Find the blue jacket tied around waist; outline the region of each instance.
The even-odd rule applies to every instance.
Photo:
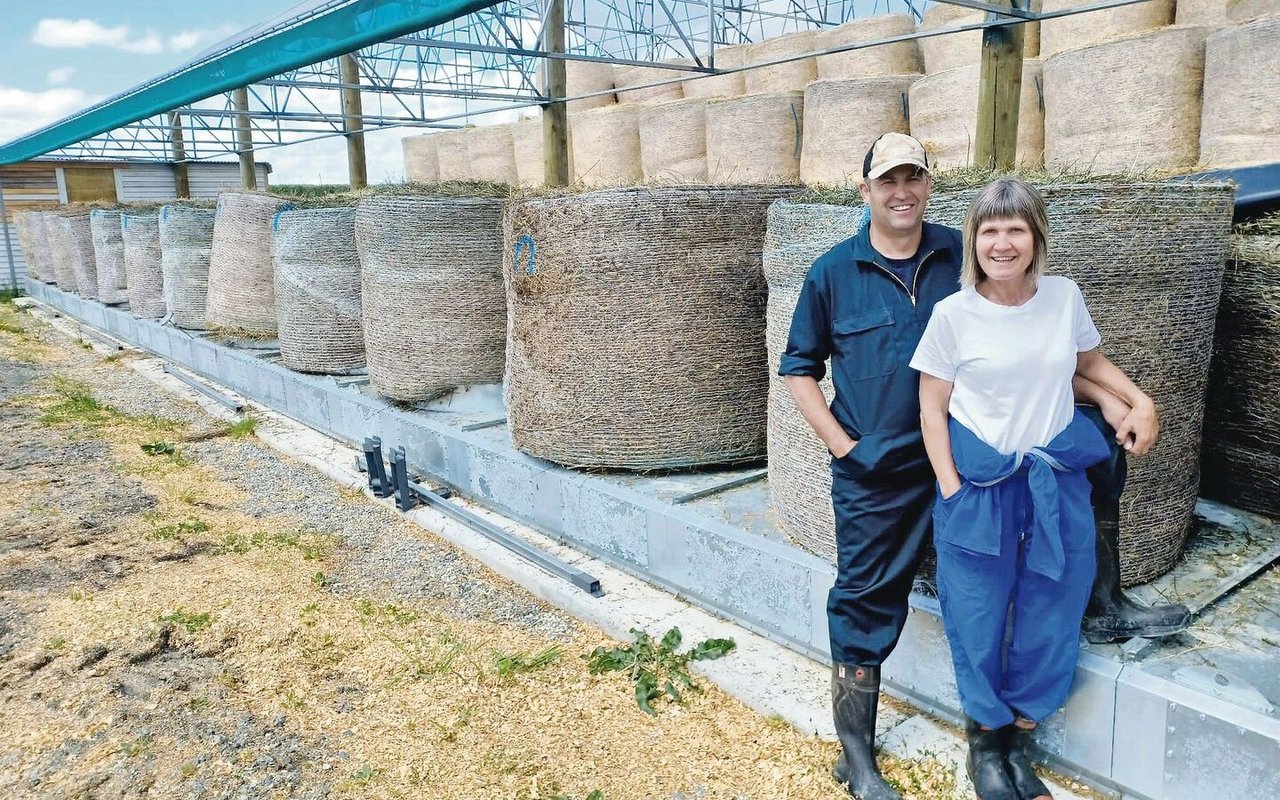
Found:
[[[1023,453],[1001,454],[952,417],[949,424],[951,448],[957,470],[965,482],[954,496],[939,501],[940,513],[935,519],[935,536],[946,543],[981,555],[1000,555],[1001,532],[1009,525],[1028,524],[1027,569],[1055,581],[1062,580],[1066,549],[1093,548],[1094,525],[1089,486],[1084,470],[1108,457],[1109,447],[1095,424],[1077,411],[1069,425],[1045,446]],[[1011,509],[1000,502],[994,487],[1025,471],[1031,502],[1030,521],[1005,519]]]

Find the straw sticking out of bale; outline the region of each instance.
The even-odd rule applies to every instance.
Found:
[[[316,373],[340,373],[364,367],[364,340],[361,320],[360,267],[355,244],[355,208],[281,210],[273,222],[273,246],[281,358],[285,366],[298,371]]]
[[[688,78],[682,82],[682,93],[687,98],[709,98],[738,96],[745,93],[745,72],[736,72],[724,75],[715,75],[694,79]],[[746,49],[748,45],[735,45],[726,47],[716,47],[714,51],[714,67],[721,70],[739,68],[746,64]],[[705,56],[702,63],[707,64]]]
[[[1207,167],[1242,166],[1280,161],[1280,70],[1277,66],[1277,54],[1280,50],[1280,16],[1271,16],[1248,24],[1222,29],[1206,39],[1202,122],[1200,132],[1200,164]]]
[[[910,132],[923,143],[934,166],[944,169],[966,167],[972,163],[977,129],[977,109],[980,84],[980,65],[975,64],[930,75],[913,84],[910,90]],[[1042,164],[1044,149],[1044,121],[1042,65],[1038,60],[1024,60],[1019,105],[1018,141],[1016,158],[1019,165],[1033,167]]]
[[[228,332],[259,336],[274,336],[277,331],[274,272],[271,260],[271,225],[274,214],[289,204],[269,195],[243,192],[224,192],[219,196],[208,278],[207,322],[211,328],[225,328]]]
[[[407,181],[422,183],[433,183],[439,181],[439,166],[437,160],[437,143],[435,134],[406,136],[401,140]]]
[[[467,151],[470,164],[470,180],[504,184],[517,184],[517,178],[515,157],[511,125],[491,125],[471,129],[467,140]]]
[[[176,327],[193,330],[205,330],[207,326],[206,312],[209,289],[209,270],[217,210],[178,205],[162,207],[159,217],[159,231],[164,297],[167,312]]]
[[[708,177],[713,184],[794,184],[798,182],[803,129],[803,92],[794,91],[771,94],[746,95],[742,97],[709,101],[706,108]]]
[[[643,104],[656,104],[682,99],[683,95],[680,81],[642,88],[632,88],[656,82],[682,78],[685,73],[681,70],[664,69],[659,67],[647,67],[623,65],[617,65],[614,82],[618,103]]]
[[[759,256],[767,206],[786,190],[674,188],[614,190],[513,203],[505,222],[509,327],[506,393],[510,431],[518,449],[569,466],[647,470],[756,460],[764,453],[764,396],[768,378],[762,336],[765,289]]]
[[[889,44],[820,56],[816,58],[817,78],[824,80],[921,73],[923,67],[917,41],[909,40]],[[844,45],[864,42],[912,33],[915,29],[914,18],[908,14],[888,14],[855,20],[836,27],[819,31],[814,40],[815,49],[821,51]]]
[[[745,90],[746,94],[777,93],[796,90],[801,92],[806,85],[817,78],[817,68],[816,59],[810,57],[745,71]],[[816,31],[806,30],[775,37],[748,46],[746,52],[746,64],[761,64],[778,59],[814,51]]]
[[[512,129],[513,149],[515,161],[516,176],[520,185],[528,187],[542,186],[545,182],[544,138],[542,119],[529,119],[515,124]]]
[[[959,67],[973,65],[980,61],[983,33],[980,29],[918,39],[925,73],[931,75]],[[980,23],[985,20],[985,12],[944,3],[937,3],[924,12],[918,29],[922,31]],[[1035,58],[1042,53],[1039,23],[1027,23],[1022,26],[1024,39],[1023,58]],[[1029,7],[1033,10],[1039,10],[1041,0],[1034,0]]]
[[[123,212],[121,220],[121,232],[128,298],[132,315],[144,319],[160,319],[166,314],[159,227],[159,211]]]
[[[695,98],[650,107],[643,110],[639,117],[639,130],[643,179],[649,183],[707,183],[705,99]]]
[[[506,320],[502,281],[501,201],[497,199],[378,196],[361,200],[356,212],[356,241],[361,267],[361,300],[369,376],[376,391],[404,404],[427,400],[458,386],[497,382],[502,376]]]
[[[1061,52],[1112,41],[1118,38],[1149,31],[1169,25],[1174,19],[1174,0],[1147,0],[1139,3],[1096,11],[1059,17],[1043,21],[1040,36],[1040,56],[1047,58]],[[1047,12],[1077,7],[1081,4],[1075,0],[1043,0],[1043,10]]]
[[[123,260],[123,240],[121,234],[121,212],[94,208],[90,216],[91,234],[96,267],[99,301],[107,305],[118,305],[127,301],[127,276]]]
[[[575,181],[589,187],[618,186],[638,183],[642,178],[639,130],[640,108],[634,104],[612,106],[572,115],[569,119],[573,144],[572,155]]]
[[[1059,54],[1044,65],[1045,129],[1045,166],[1100,172],[1118,172],[1151,169],[1183,169],[1194,165],[1198,158],[1205,37],[1211,29],[1200,27],[1172,27]]]
[[[596,92],[605,92],[598,95],[578,100],[570,100],[567,104],[567,111],[572,114],[612,105],[617,100],[611,91],[614,87],[615,70],[613,63],[572,60],[567,60],[565,64],[566,78],[566,92],[569,97]]]
[[[803,136],[800,177],[805,184],[841,185],[858,181],[861,176],[863,155],[878,137],[889,131],[908,133],[908,124],[905,114],[907,91],[920,75],[869,77],[847,80],[814,82],[805,90]]]
[[[467,181],[472,180],[468,149],[468,137],[475,128],[467,127],[444,132],[436,135],[437,177],[440,182]]]

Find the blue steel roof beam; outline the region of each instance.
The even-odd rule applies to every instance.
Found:
[[[460,99],[467,98],[481,100],[506,101],[521,101],[538,99],[538,95],[463,89],[435,89],[431,88],[415,89],[399,88],[391,90],[370,90],[380,94],[421,94],[431,97],[442,97]],[[325,84],[308,82],[303,85],[310,88],[337,90],[338,87]],[[285,113],[280,111],[257,112],[256,116],[265,116]],[[317,112],[331,116],[333,112],[326,112],[316,107]],[[367,86],[361,85],[362,90],[369,90]],[[369,114],[366,119],[371,118]]]

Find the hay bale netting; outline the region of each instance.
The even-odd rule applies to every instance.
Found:
[[[1227,0],[1176,0],[1174,23],[1178,25],[1197,25],[1214,26],[1223,24],[1227,18]]]
[[[28,267],[34,277],[45,283],[54,283],[56,279],[54,274],[50,249],[49,232],[52,214],[45,211],[32,211],[27,214],[27,224],[32,246],[31,252],[24,251],[28,259]]]
[[[1040,36],[1040,55],[1045,58],[1067,51],[1099,44],[1135,34],[1147,32],[1170,25],[1174,19],[1175,0],[1146,0],[1134,4],[1043,20]],[[1045,13],[1080,6],[1079,0],[1042,0]],[[1166,67],[1158,60],[1154,66]]]
[[[1200,165],[1207,167],[1234,167],[1280,161],[1280,60],[1280,14],[1239,26],[1222,29],[1208,36],[1205,45],[1204,85],[1200,135]]]
[[[528,119],[515,124],[512,128],[513,149],[517,181],[521,186],[534,187],[545,185],[545,168],[543,123],[541,119]]]
[[[908,133],[909,127],[905,112],[907,92],[920,75],[897,75],[839,80],[822,80],[809,84],[804,95],[804,131],[800,169],[801,180],[808,184],[843,185],[861,179],[862,157],[878,137],[889,131]]]
[[[1198,161],[1205,38],[1211,29],[1202,27],[1171,27],[1060,54],[1047,60],[1044,66],[1045,132],[1045,165],[1052,169],[1070,169],[1113,173],[1151,169],[1184,170]]]
[[[166,312],[161,254],[159,216],[159,211],[124,211],[121,216],[121,232],[124,268],[126,273],[127,294],[131,313],[139,319],[161,319]]]
[[[65,233],[67,253],[74,278],[72,284],[73,290],[85,299],[98,300],[98,291],[96,261],[94,254],[92,232],[89,208],[61,211]]]
[[[183,205],[166,205],[160,210],[158,222],[163,286],[166,311],[175,327],[191,330],[207,330],[206,310],[208,295],[210,262],[217,210]]]
[[[706,145],[709,181],[718,184],[795,184],[799,182],[803,132],[804,96],[802,92],[794,91],[771,94],[759,94],[709,101],[706,107]]]
[[[566,60],[565,65],[567,97],[574,97],[578,95],[601,92],[594,96],[567,102],[566,107],[569,114],[586,111],[611,105],[616,102],[616,97],[611,91],[614,87],[615,71],[613,62]]]
[[[404,137],[401,141],[402,145],[406,178],[409,182],[426,183],[434,183],[439,181],[439,165],[437,159],[437,134],[425,134]]]
[[[801,91],[811,82],[817,78],[817,64],[815,58],[809,57],[745,71],[745,94],[776,93],[791,91]],[[748,65],[760,64],[778,59],[814,51],[817,31],[804,30],[772,38],[746,46],[746,61]]]
[[[980,79],[980,65],[974,64],[926,76],[913,84],[910,90],[910,132],[925,146],[932,164],[941,169],[969,167],[974,156]],[[1037,60],[1024,60],[1020,99],[1017,151],[1017,164],[1026,167],[1037,167],[1043,163],[1044,145],[1043,64]]]
[[[618,64],[615,68],[614,86],[617,90],[616,95],[619,103],[640,104],[657,104],[682,99],[683,95],[680,79],[686,73],[682,70],[664,69],[660,67],[649,67]],[[676,82],[638,88],[633,88],[660,81],[672,81]]]
[[[889,75],[918,74],[924,69],[916,39],[820,56],[816,60],[818,80],[827,80]],[[887,14],[854,20],[836,27],[819,31],[814,39],[814,49],[820,51],[846,45],[913,33],[915,27],[914,18],[909,14]]]
[[[1226,19],[1232,23],[1238,23],[1253,20],[1262,17],[1280,14],[1280,0],[1227,0],[1226,7]],[[1220,18],[1217,24],[1221,24]]]
[[[355,240],[355,208],[340,208],[284,210],[277,214],[272,225],[272,244],[278,313],[278,333],[282,362],[291,369],[312,373],[343,373],[363,367],[365,363],[364,335],[361,316],[360,267]]]
[[[464,127],[436,134],[437,178],[440,182],[448,182],[469,181],[473,179],[468,150],[469,137],[475,127]]]
[[[36,255],[37,248],[35,227],[36,223],[36,215],[40,212],[15,212],[13,216],[13,226],[16,233],[17,243],[26,264],[27,275],[34,280],[40,280],[40,266]]]
[[[271,337],[277,334],[277,317],[274,273],[271,256],[272,220],[277,212],[289,206],[287,202],[266,194],[243,192],[223,192],[218,199],[208,278],[207,322],[211,329],[224,329],[229,333]]]
[[[641,110],[638,121],[643,179],[646,183],[707,183],[706,135],[706,99],[695,98],[656,105]]]
[[[1156,401],[1163,425],[1159,442],[1147,457],[1131,460],[1121,522],[1122,575],[1126,585],[1146,581],[1170,569],[1181,551],[1198,491],[1200,438],[1214,323],[1233,206],[1233,190],[1224,184],[1162,183],[1043,185],[1051,230],[1050,273],[1068,275],[1080,285],[1103,337],[1102,350]],[[773,499],[787,532],[803,547],[831,559],[835,548],[830,503],[829,455],[795,410],[779,380],[770,390],[770,482]],[[771,213],[764,260],[771,301],[768,318],[769,363],[777,368],[800,285],[812,261],[831,245],[855,232],[861,206],[836,207],[780,202]],[[958,227],[976,190],[938,191],[930,198],[928,220]]]
[[[695,79],[687,78],[681,83],[684,98],[704,98],[731,97],[745,94],[745,72],[735,72],[729,74],[709,76]],[[722,70],[739,68],[746,64],[746,49],[748,45],[742,44],[724,47],[717,47],[714,51],[714,68]],[[702,63],[706,63],[705,56]]]
[[[762,332],[765,290],[760,257],[767,205],[787,190],[694,187],[613,190],[512,203],[505,222],[509,332],[505,390],[509,425],[515,445],[527,453],[568,466],[643,470],[678,468],[758,460],[765,452],[765,393],[768,379]]]
[[[1276,424],[1280,417],[1280,328],[1280,235],[1240,235],[1232,237],[1231,254],[1224,280],[1217,325],[1204,428],[1202,495],[1250,511],[1280,520],[1280,432]]]
[[[127,302],[127,278],[123,258],[123,241],[121,233],[121,211],[94,208],[90,215],[91,234],[96,270],[99,301],[107,305],[118,305]]]
[[[955,68],[980,63],[982,47],[982,29],[971,30],[923,38],[918,41],[925,73],[931,75]],[[922,32],[941,28],[980,23],[985,20],[985,12],[944,3],[936,3],[924,12],[918,28]],[[1040,23],[1034,22],[1022,25],[1024,38],[1023,58],[1034,58],[1041,55]],[[1030,5],[1031,10],[1039,10],[1041,0],[1034,0]]]
[[[73,263],[75,259],[71,249],[75,246],[68,221],[64,211],[46,212],[47,235],[51,273],[54,282],[61,290],[73,293],[77,291],[77,281]]]
[[[619,104],[571,115],[569,121],[573,145],[571,153],[574,181],[588,187],[602,187],[634,184],[642,181],[642,172],[639,127],[640,107],[635,104]]]
[[[484,126],[473,128],[466,140],[467,154],[470,164],[470,180],[511,185],[518,183],[512,129],[510,124]]]
[[[361,267],[361,296],[368,371],[372,385],[382,395],[407,404],[428,400],[459,386],[494,383],[502,378],[506,332],[506,315],[502,281],[502,200],[491,198],[440,198],[409,196],[373,196],[360,201],[356,215],[356,241]]]

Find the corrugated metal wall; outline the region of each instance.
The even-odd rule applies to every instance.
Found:
[[[204,164],[196,163],[189,166],[189,182],[191,197],[196,198],[215,198],[219,191],[241,188],[239,164]],[[256,168],[258,189],[263,190],[269,187],[267,168],[266,164],[257,164]]]
[[[167,164],[147,164],[116,168],[117,195],[121,202],[157,202],[172,199],[175,194],[175,184],[172,167]]]
[[[11,286],[11,279],[8,256],[4,245],[3,234],[0,233],[0,278],[0,287],[15,288],[23,286],[26,274],[26,260],[18,241],[16,227],[12,224],[7,224],[10,242],[12,247],[14,265],[16,269],[17,282],[16,286]]]

